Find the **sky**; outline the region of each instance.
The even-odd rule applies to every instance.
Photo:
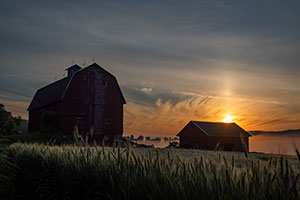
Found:
[[[65,76],[65,69],[75,63],[81,66],[87,66],[95,61],[116,76],[127,102],[124,108],[124,134],[129,135],[174,136],[191,120],[208,121],[221,121],[228,115],[232,116],[234,121],[246,130],[260,130],[271,131],[300,128],[300,22],[299,1],[254,0],[250,1],[187,0],[119,1],[75,1],[55,1],[28,1],[5,0],[0,2],[0,102],[15,115],[20,115],[24,118],[28,118],[27,108],[36,90]],[[23,94],[23,96],[7,91],[8,90]]]

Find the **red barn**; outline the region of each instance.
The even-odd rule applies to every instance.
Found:
[[[249,144],[248,139],[251,135],[240,127],[235,123],[208,122],[190,121],[177,135],[180,139],[180,148],[189,148],[211,150],[215,150],[236,151],[242,151],[249,149]]]
[[[43,129],[60,132],[67,135],[71,135],[75,129],[81,135],[87,135],[92,129],[94,133],[94,139],[99,142],[105,140],[111,141],[122,136],[123,132],[123,106],[126,102],[115,76],[110,73],[95,63],[83,69],[77,65],[67,68],[68,76],[44,87],[38,90],[35,94],[28,108],[29,114],[29,131],[31,132]]]

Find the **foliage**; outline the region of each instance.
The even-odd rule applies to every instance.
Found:
[[[21,132],[19,128],[20,125],[22,120],[20,116],[19,116],[16,118],[12,117],[11,113],[5,110],[5,109],[3,104],[0,104],[0,135],[9,135],[20,134]]]
[[[20,127],[23,120],[21,117],[22,116],[18,116],[14,118],[14,120],[17,126]]]
[[[14,120],[11,119],[11,120],[6,121],[3,128],[3,135],[11,135],[20,134],[21,132],[19,128],[17,126]]]
[[[179,148],[180,147],[179,142],[169,142],[169,145],[165,148]]]
[[[29,142],[34,143],[32,142],[41,143],[50,143],[59,145],[62,144],[71,144],[73,143],[73,139],[67,136],[57,132],[42,132],[36,131],[38,132],[30,132],[17,135],[9,135],[1,136],[0,139],[0,144],[2,143],[6,143],[10,144],[18,142],[23,142],[21,143]],[[4,140],[4,142],[1,141]]]
[[[39,144],[21,144],[17,143],[10,146],[7,153],[7,157],[15,167],[9,170],[10,178],[13,182],[7,190],[16,192],[10,197],[28,199],[292,199],[299,199],[300,182],[299,177],[300,163],[296,158],[280,157],[251,154],[245,155],[240,153],[174,149],[163,149],[159,150],[138,148],[133,149],[125,148],[114,148],[75,146],[68,145],[62,146],[55,146]]]
[[[17,172],[17,165],[12,162],[10,157],[7,154],[7,146],[5,145],[6,146],[1,145],[0,150],[0,199],[5,199],[3,198],[9,199],[7,198],[12,198],[14,194],[14,191],[12,190],[14,187],[14,183]]]

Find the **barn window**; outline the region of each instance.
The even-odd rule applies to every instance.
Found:
[[[111,118],[106,118],[105,120],[105,124],[108,125],[111,123]]]
[[[75,120],[76,125],[77,124],[81,124],[82,122],[82,117],[76,117]]]

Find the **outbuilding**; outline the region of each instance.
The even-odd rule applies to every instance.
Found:
[[[210,122],[196,121],[190,121],[177,135],[180,139],[180,147],[183,148],[201,149],[208,150],[214,150],[235,151],[248,151],[249,147],[249,140],[250,134],[235,123]]]
[[[74,134],[74,132],[82,138],[93,132],[93,137],[97,142],[101,142],[106,139],[111,142],[117,138],[121,137],[123,133],[123,106],[126,102],[115,76],[110,73],[95,63],[87,67],[82,68],[76,64],[66,69],[68,72],[68,76],[37,90],[28,108],[29,114],[29,132],[39,131],[43,129],[48,131],[57,132],[67,135]]]

